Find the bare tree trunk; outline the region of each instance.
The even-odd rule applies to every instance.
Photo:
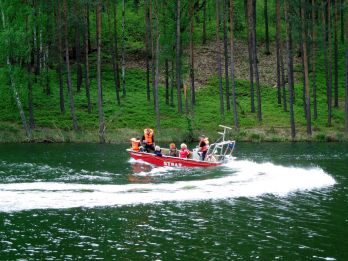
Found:
[[[316,14],[315,10],[316,6],[315,0],[312,0],[312,74],[313,94],[313,107],[314,119],[316,120],[318,116],[317,113],[317,96],[316,91],[317,93],[316,74]]]
[[[255,26],[256,28],[255,13],[255,8],[254,1],[252,0],[248,0],[248,18],[251,34],[251,40],[252,58],[253,70],[255,74],[256,87],[256,91],[258,103],[257,116],[259,121],[262,121],[262,112],[261,107],[262,109],[261,98],[261,93],[259,83],[259,75],[257,61],[256,40],[256,33]]]
[[[232,103],[234,119],[234,125],[237,130],[239,129],[239,125],[237,109],[236,102],[236,89],[234,59],[234,30],[233,32],[234,26],[233,6],[233,0],[229,0],[230,4],[229,14],[230,20],[230,61],[231,75],[232,95]]]
[[[206,21],[207,17],[206,13],[207,7],[206,8],[207,4],[207,0],[203,0],[203,25],[202,40],[202,44],[205,45],[206,43]]]
[[[117,61],[116,62],[115,45],[114,38],[113,38],[111,26],[110,9],[110,2],[111,1],[107,0],[106,4],[107,16],[108,28],[108,32],[110,44],[110,49],[112,56],[113,73],[114,77],[114,81],[116,96],[116,101],[119,106],[120,104],[120,98],[119,91],[117,83],[118,81],[117,76],[118,78],[117,69],[118,69],[116,65]]]
[[[189,74],[190,76],[190,82],[191,100],[191,109],[193,109],[193,107],[195,104],[195,85],[194,80],[195,82],[194,71],[194,48],[193,43],[194,23],[194,4],[192,0],[190,3],[190,15],[189,13],[190,19],[190,26],[189,31],[190,31],[189,35],[190,55],[190,62],[189,60],[190,70]]]
[[[251,109],[251,113],[255,112],[254,91],[254,79],[253,62],[253,58],[252,41],[252,32],[250,26],[248,26],[248,46],[249,64],[249,73],[250,89]],[[246,24],[249,25],[248,10],[247,0],[245,0],[245,10]]]
[[[99,139],[100,143],[105,143],[105,122],[103,108],[102,80],[101,69],[101,41],[102,19],[101,12],[102,7],[100,2],[97,3],[96,16],[96,29],[97,51],[97,72],[98,94],[98,107],[99,129]]]
[[[328,109],[329,119],[328,126],[331,126],[332,110],[332,64],[331,45],[331,0],[328,0],[327,7],[327,24],[328,32],[327,30],[328,38],[328,74],[329,78],[328,93]]]
[[[217,63],[218,69],[217,67],[218,73],[219,83],[219,87],[220,107],[220,113],[222,118],[224,118],[224,103],[223,94],[222,77],[221,58],[220,38],[220,12],[221,0],[216,0],[216,47]]]
[[[345,132],[348,133],[348,0],[346,0],[346,37],[346,75],[345,92]]]
[[[32,80],[32,64],[33,58],[32,60],[33,54],[33,52],[32,49],[28,55],[27,69],[28,85],[28,99],[29,119],[29,125],[30,129],[34,129],[35,127],[35,122],[33,108],[33,99]],[[29,24],[28,26],[29,20],[29,16],[26,16],[26,25],[27,43],[29,48],[31,49],[31,41],[29,31]],[[3,19],[5,19],[4,16]]]
[[[68,9],[67,0],[64,0],[64,10],[65,26],[64,24],[65,29],[64,30],[65,34],[64,39],[65,37],[65,51],[66,61],[67,79],[67,83],[69,99],[70,111],[73,123],[73,127],[76,132],[78,129],[77,121],[75,113],[74,98],[72,89],[71,76],[70,66],[69,55],[68,33]]]
[[[269,31],[268,14],[268,0],[264,0],[264,10],[265,26],[265,53],[266,55],[270,55],[269,44]]]
[[[181,0],[177,0],[176,23],[176,78],[177,90],[178,108],[178,112],[182,114],[182,107],[181,88],[181,23],[180,4]]]
[[[334,107],[338,108],[339,107],[338,100],[338,0],[335,0],[334,5]]]
[[[302,4],[301,9],[301,13],[302,33],[302,43],[303,47],[302,48],[303,52],[304,70],[305,90],[306,111],[307,129],[307,134],[310,135],[312,134],[311,125],[311,119],[310,100],[309,81],[308,66],[307,45],[306,35],[305,16],[305,9],[304,11],[305,5],[305,0],[302,0],[301,3]]]
[[[39,31],[38,20],[38,13],[37,8],[38,10],[37,4],[37,0],[33,0],[34,10],[34,48],[35,52],[34,61],[35,67],[34,65],[35,83],[37,82],[37,78],[40,74],[40,52],[39,45],[40,47],[39,40],[39,36],[38,29]]]
[[[126,92],[125,73],[125,0],[122,0],[122,88],[123,96],[126,96]]]
[[[280,53],[280,36],[281,32],[280,11],[280,0],[276,0],[276,49],[277,77],[277,98],[278,104],[281,104],[281,72]]]
[[[340,9],[340,23],[341,35],[340,40],[341,38],[341,43],[344,43],[344,28],[347,28],[345,27],[344,16],[344,0],[341,0]]]
[[[154,90],[155,96],[154,94],[155,103],[156,123],[157,132],[160,134],[161,130],[160,123],[160,117],[158,92],[159,72],[159,42],[160,38],[159,31],[159,26],[157,16],[156,14],[157,25],[156,26],[156,52],[155,56],[156,54],[155,60],[156,58],[155,65],[155,75]]]
[[[226,104],[226,108],[229,112],[230,108],[230,89],[228,67],[228,54],[227,27],[227,23],[228,17],[227,19],[228,0],[223,0],[223,31],[224,49],[224,53],[225,73],[225,86]]]
[[[165,78],[166,92],[165,96],[166,100],[166,104],[169,105],[169,62],[167,58],[164,60],[164,64]]]
[[[115,61],[115,68],[117,77],[116,84],[117,92],[119,97],[120,89],[121,89],[120,84],[120,77],[119,62],[118,47],[118,43],[117,24],[117,18],[116,5],[117,1],[116,0],[113,4],[113,22],[114,38],[113,42],[114,42]]]
[[[90,50],[89,41],[89,35],[88,25],[89,7],[87,3],[86,6],[86,12],[85,14],[86,18],[85,27],[86,25],[85,36],[85,79],[85,83],[86,95],[87,99],[88,113],[91,113],[91,102],[90,93],[89,68],[89,48]]]
[[[326,83],[327,104],[328,108],[328,124],[330,127],[331,123],[331,106],[330,102],[331,98],[329,98],[329,85],[328,62],[328,57],[327,38],[326,21],[326,17],[325,15],[326,11],[325,6],[326,2],[322,2],[322,22],[323,40],[324,60],[325,75]]]
[[[147,96],[147,100],[150,101],[151,100],[150,91],[150,56],[151,58],[150,49],[150,42],[149,44],[151,37],[151,23],[150,18],[149,3],[148,1],[150,0],[146,0],[144,1],[145,19],[145,26],[146,24],[145,33],[145,39],[146,57],[146,84]]]
[[[87,37],[88,45],[88,53],[92,52],[91,51],[91,47],[90,34],[90,16],[89,18],[90,14],[89,4],[88,2],[86,3],[87,9],[87,31],[88,39]]]
[[[294,84],[293,65],[292,34],[292,26],[289,17],[289,2],[292,0],[285,0],[284,10],[285,14],[287,42],[287,46],[288,64],[288,77],[289,95],[290,117],[291,135],[292,139],[294,139],[296,135],[295,123],[294,116],[294,107],[293,109],[294,101]]]
[[[75,41],[76,59],[77,79],[77,91],[80,92],[82,81],[82,76],[81,57],[81,52],[80,33],[80,21],[79,10],[78,1],[75,1],[75,10],[76,14],[75,29]]]
[[[60,105],[60,109],[61,113],[65,113],[64,93],[64,89],[63,72],[63,63],[62,58],[63,52],[62,35],[61,31],[62,31],[61,8],[60,0],[57,0],[57,25],[56,29],[58,37],[58,63],[57,70],[59,82],[59,89]]]

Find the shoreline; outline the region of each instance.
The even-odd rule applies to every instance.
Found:
[[[237,131],[233,129],[227,137],[232,140],[240,142],[323,142],[348,142],[348,135],[341,131],[313,131],[312,136],[308,136],[304,130],[299,129],[295,139],[291,139],[289,130],[285,128],[244,128]],[[98,130],[82,130],[78,131],[44,128],[36,128],[32,133],[32,138],[28,139],[22,129],[10,130],[2,130],[0,133],[0,144],[9,143],[99,143]],[[204,134],[213,142],[220,137],[216,130],[209,130],[204,132],[197,130],[190,131],[178,129],[162,129],[161,135],[155,132],[155,141],[159,143],[182,142],[189,142],[196,141],[199,135]],[[120,144],[128,143],[130,138],[134,137],[138,137],[142,135],[142,130],[123,128],[119,129],[106,130],[105,136],[106,144]]]

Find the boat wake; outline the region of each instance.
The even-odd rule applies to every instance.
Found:
[[[255,197],[267,194],[279,196],[286,196],[294,192],[325,188],[336,184],[335,180],[328,174],[318,167],[314,168],[287,167],[268,163],[257,163],[246,160],[237,160],[226,164],[220,169],[224,174],[213,178],[201,180],[177,181],[170,183],[159,183],[115,185],[91,184],[78,184],[54,182],[43,182],[21,183],[0,184],[0,212],[10,212],[34,209],[55,209],[81,207],[92,207],[146,204],[169,201],[221,200],[242,197]],[[163,168],[158,172],[171,174],[172,168]],[[147,174],[140,171],[140,175],[152,175],[158,170],[154,169]]]

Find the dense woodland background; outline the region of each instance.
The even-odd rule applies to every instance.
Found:
[[[140,134],[143,128],[148,126],[156,129],[156,136],[164,141],[190,139],[203,132],[213,135],[219,124],[234,126],[233,137],[242,140],[347,140],[348,126],[348,28],[348,0],[257,0],[93,0],[0,0],[1,21],[0,28],[0,141],[97,141],[102,142],[125,141],[131,136]]]

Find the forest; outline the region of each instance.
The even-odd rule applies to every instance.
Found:
[[[0,26],[0,142],[126,142],[133,136],[141,135],[143,128],[150,127],[154,129],[158,140],[167,141],[185,140],[192,141],[201,133],[214,137],[220,123],[233,127],[232,135],[236,140],[257,141],[348,141],[348,0],[191,0],[0,0],[1,21]]]

